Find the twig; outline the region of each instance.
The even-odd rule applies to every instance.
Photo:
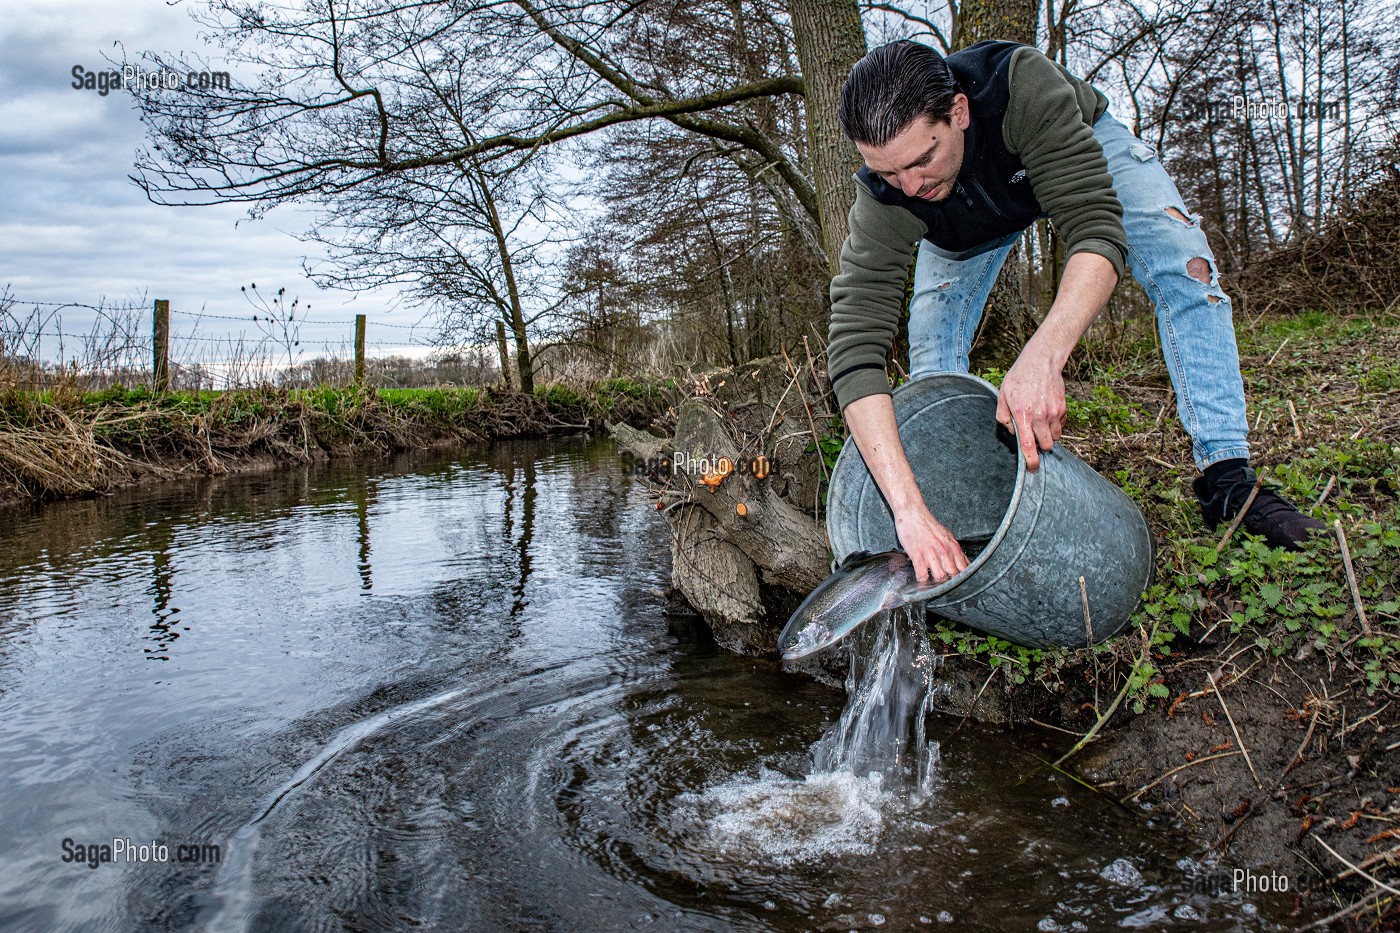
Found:
[[[963,717],[948,738],[953,738],[962,727],[975,709],[980,698],[987,688],[995,675],[1001,668],[993,667],[988,677],[974,698],[973,702],[969,707]]]
[[[1102,727],[1113,714],[1126,694],[1132,680],[1131,673],[1109,707],[1097,720],[1085,735],[1068,751],[1052,764],[1057,767],[1084,747],[1095,737]]]
[[[805,391],[799,385],[799,393],[808,419],[814,442],[817,448],[818,460],[824,480],[828,477],[825,465],[824,456],[820,445],[821,437],[816,428],[813,413]],[[785,347],[779,346],[783,357],[793,375],[794,384],[798,379],[798,372],[788,355]]]
[[[1385,851],[1376,853],[1359,862],[1357,868],[1367,868],[1374,864],[1387,861],[1400,854],[1400,844]],[[1325,885],[1330,886],[1354,874],[1353,870],[1349,868],[1342,871],[1329,879],[1319,882],[1299,892],[1306,897],[1316,891],[1319,885]]]
[[[1206,762],[1232,756],[1236,756],[1241,753],[1237,750],[1230,750],[1194,760],[1185,764],[1172,769],[1145,785],[1129,796],[1123,798],[1123,802],[1133,800],[1163,781],[1179,772]]]
[[[1171,469],[1177,469],[1176,465],[1169,463],[1151,455],[1147,455],[1145,458],[1161,466]]]
[[[812,352],[806,335],[804,334],[802,340],[808,365],[808,370],[812,380],[812,384],[815,390],[820,394],[822,393],[822,381],[818,376]]]
[[[1111,717],[1127,693],[1136,672],[1146,660],[1150,652],[1151,645],[1158,627],[1155,622],[1150,636],[1144,633],[1142,651],[1121,688],[1107,710],[1101,714],[1089,731],[1069,750],[1052,764],[1057,768],[1084,747],[1092,740]]]
[[[1298,748],[1285,765],[1272,786],[1270,793],[1277,791],[1282,785],[1286,777],[1303,758],[1303,754],[1312,736],[1320,715],[1321,707],[1317,705],[1304,737]]]
[[[1285,338],[1267,362],[1266,367],[1271,366],[1277,357],[1289,342],[1292,336]]]
[[[1036,753],[1030,752],[1031,756],[1044,764],[1052,770],[1062,775],[1071,781],[1100,796],[1107,801],[1131,812],[1127,807],[1115,798],[1104,792],[1100,786],[1096,786],[1070,771],[1059,767]],[[1030,771],[1016,783],[1024,784],[1028,777],[1036,772]]]
[[[1099,669],[1096,654],[1093,649],[1094,639],[1085,578],[1082,574],[1078,579],[1083,606],[1086,637],[1086,648],[1090,655],[1094,670],[1094,707],[1096,714],[1099,709]]]
[[[1315,833],[1311,833],[1312,838],[1349,869],[1370,881],[1378,887],[1395,894],[1400,895],[1400,890],[1388,885],[1346,859],[1324,841]]]
[[[1307,933],[1305,931],[1326,929],[1336,922],[1370,907],[1373,901],[1381,897],[1382,893],[1379,889],[1375,889],[1360,901],[1354,903],[1333,914],[1316,921],[1300,929],[1300,933]]]
[[[1253,488],[1249,494],[1243,506],[1230,525],[1218,544],[1216,549],[1217,553],[1223,552],[1230,539],[1241,523],[1252,505],[1265,479],[1267,470],[1260,470]]]
[[[1392,701],[1387,701],[1384,705],[1365,716],[1357,720],[1342,730],[1337,737],[1343,736],[1356,728],[1361,724],[1375,717],[1388,708]]]
[[[1335,531],[1342,551],[1343,560],[1351,592],[1361,625],[1363,633],[1370,638],[1374,634],[1370,626],[1360,595],[1349,548],[1340,519],[1335,519],[1334,524]]]
[[[1335,485],[1337,478],[1336,474],[1333,474],[1319,497],[1314,504],[1314,508],[1320,506],[1330,493]]]
[[[1298,423],[1296,409],[1292,400],[1288,398],[1287,404],[1292,422],[1295,435],[1297,439],[1302,440],[1303,436]]]
[[[1227,616],[1222,616],[1201,635],[1196,640],[1198,644],[1202,644],[1217,627],[1224,622],[1231,619]]]
[[[1211,672],[1207,676],[1208,682],[1213,689],[1230,725],[1237,743],[1258,788],[1262,791],[1263,786],[1253,765],[1239,731],[1215,679],[1215,673]]]
[[[791,389],[797,385],[799,378],[798,373],[793,369],[792,376],[783,392],[774,406],[767,425],[762,433],[765,435],[770,435],[779,419],[783,403]]]
[[[830,477],[825,464],[825,454],[821,445],[821,437],[816,428],[812,409],[805,390],[802,386],[798,385],[799,393],[810,427],[816,452],[816,458],[821,471],[822,483],[828,482]],[[794,385],[799,382],[798,372],[788,355],[785,346],[779,345],[782,355],[793,376]],[[818,483],[814,493],[814,502],[813,517],[817,520],[820,509],[821,483]],[[818,523],[824,527],[824,523]]]
[[[1077,730],[1072,730],[1046,723],[1033,718],[1028,717],[1027,721],[1043,728],[1061,732],[1078,737],[1080,734]]]

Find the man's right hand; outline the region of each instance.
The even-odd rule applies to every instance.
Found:
[[[895,516],[896,533],[903,548],[910,559],[920,584],[944,582],[967,568],[969,561],[959,543],[947,528],[937,521],[926,507],[908,510]]]
[[[901,545],[910,559],[920,583],[942,582],[966,568],[969,563],[958,542],[948,530],[934,518],[924,501],[901,444],[890,396],[881,394],[863,397],[848,404],[843,412],[846,422],[868,468],[894,514],[897,535]]]

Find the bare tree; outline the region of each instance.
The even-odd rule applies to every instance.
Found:
[[[1115,0],[1075,14],[1067,21],[1068,44],[1081,70],[1131,109],[1125,116],[1137,133],[1157,144],[1192,209],[1203,214],[1225,271],[1237,270],[1267,249],[1315,229],[1381,173],[1383,148],[1396,131],[1398,117],[1393,104],[1397,67],[1396,22],[1375,4],[1367,8],[1350,0],[1175,0],[1144,6],[1132,0]]]
[[[402,284],[410,301],[438,311],[440,344],[490,344],[498,320],[509,331],[514,345],[519,388],[528,393],[535,387],[530,335],[556,304],[545,283],[554,261],[547,248],[558,238],[548,224],[553,198],[543,181],[541,160],[487,163],[477,156],[464,158],[453,173],[423,172],[366,182],[330,206],[323,221],[308,236],[328,248],[327,264],[309,270],[318,283],[332,287],[363,289]]]
[[[560,0],[354,4],[347,0],[303,0],[301,4],[249,7],[234,0],[208,0],[199,18],[254,81],[238,88],[146,93],[140,102],[153,144],[137,161],[136,181],[160,203],[247,202],[255,213],[285,202],[308,203],[345,218],[345,205],[383,197],[399,211],[404,194],[449,190],[453,175],[596,134],[650,136],[660,122],[728,161],[780,213],[786,249],[805,243],[832,263],[843,239],[855,154],[835,125],[835,104],[841,81],[865,48],[857,2],[747,0],[608,2],[583,6]],[[360,246],[369,241],[369,228],[358,223]],[[517,314],[508,323],[520,341]],[[813,88],[804,110],[802,94]]]
[[[797,52],[806,81],[808,151],[819,201],[819,217],[829,267],[833,275],[839,272],[839,253],[848,233],[847,215],[855,200],[850,175],[860,163],[858,154],[841,129],[837,114],[841,88],[852,68],[867,50],[857,0],[788,0]]]

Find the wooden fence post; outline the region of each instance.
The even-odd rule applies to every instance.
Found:
[[[363,386],[365,379],[365,347],[366,315],[358,313],[355,317],[355,348],[354,385]]]
[[[153,392],[163,393],[168,391],[170,382],[169,367],[169,300],[158,299],[154,301],[153,324]]]

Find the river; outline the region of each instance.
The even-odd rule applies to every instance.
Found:
[[[628,930],[907,930],[1280,929],[1288,903],[1234,894],[1198,871],[1187,846],[1156,813],[1126,809],[1045,769],[1039,747],[1015,734],[931,719],[942,752],[922,795],[846,773],[813,774],[813,748],[842,713],[843,694],[765,661],[721,653],[701,626],[665,612],[670,550],[664,526],[607,441],[564,438],[151,486],[101,498],[0,510],[0,930]]]

